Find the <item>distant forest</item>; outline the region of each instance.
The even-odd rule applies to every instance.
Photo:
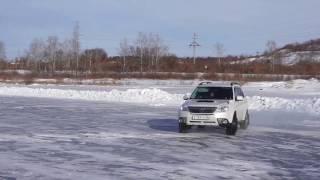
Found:
[[[284,74],[307,75],[319,75],[320,63],[304,61],[290,66],[279,63],[277,53],[283,49],[293,51],[320,51],[320,40],[312,40],[301,44],[297,43],[278,48],[274,41],[268,41],[264,54],[249,56],[238,56],[224,55],[224,48],[222,44],[216,44],[214,47],[217,53],[217,57],[198,57],[194,63],[193,57],[178,57],[172,53],[161,37],[157,34],[151,33],[138,33],[135,42],[130,44],[124,38],[119,44],[118,56],[108,56],[107,51],[101,48],[87,49],[82,49],[80,41],[80,28],[78,24],[74,27],[72,36],[68,39],[61,40],[56,36],[49,36],[46,40],[40,39],[34,39],[30,44],[24,55],[18,57],[13,61],[7,61],[5,53],[5,44],[0,41],[0,70],[27,70],[36,76],[41,76],[51,77],[55,76],[76,77],[104,77],[111,74],[150,73],[205,73],[213,77],[218,73],[251,74]],[[253,57],[261,57],[263,56],[268,57],[268,60],[262,61],[245,62],[244,60]],[[125,76],[130,78],[130,75]]]

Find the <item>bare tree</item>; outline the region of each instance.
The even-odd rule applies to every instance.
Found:
[[[140,71],[142,74],[143,70],[143,59],[144,55],[146,48],[145,50],[147,43],[146,44],[147,40],[147,36],[144,33],[140,32],[139,33],[136,41],[137,47],[137,52],[139,52],[140,60]]]
[[[6,54],[5,45],[1,40],[0,43],[0,60],[5,60],[6,58]]]
[[[120,42],[120,46],[119,53],[121,57],[122,55],[123,59],[123,72],[126,72],[126,57],[129,56],[130,50],[130,46],[129,48],[128,42],[126,38],[125,38]]]
[[[52,71],[50,72],[54,73],[56,70],[56,58],[59,48],[59,42],[58,37],[54,36],[49,36],[47,40],[47,48],[49,63],[51,63],[52,68],[51,69]]]
[[[34,39],[31,43],[27,52],[27,58],[30,63],[36,65],[34,70],[36,70],[41,71],[42,69],[41,65],[44,60],[45,62],[45,48],[46,46],[44,41],[40,39]]]
[[[269,56],[270,56],[271,60],[270,65],[271,63],[271,68],[272,72],[274,72],[275,60],[277,56],[277,51],[276,53],[277,47],[277,45],[275,41],[270,40],[270,42],[269,40],[266,44],[266,51]]]
[[[218,42],[218,43],[215,44],[214,47],[215,52],[217,57],[218,57],[218,62],[220,68],[221,66],[221,58],[223,57],[225,49],[224,48],[223,44],[222,44]]]
[[[155,64],[157,72],[158,70],[159,63],[160,59],[164,56],[167,56],[169,54],[168,51],[168,46],[164,45],[163,41],[159,35],[158,34],[153,34],[150,38],[151,44],[150,49],[151,47],[152,66],[153,65]]]
[[[0,43],[0,69],[4,69],[6,68],[6,64],[5,59],[6,61],[6,55],[5,46],[3,42],[1,40]]]
[[[73,53],[76,63],[76,75],[77,77],[79,66],[79,62],[80,46],[80,27],[78,22],[76,22],[76,23],[73,30],[73,36],[71,41],[72,45],[72,49]]]
[[[271,54],[272,53],[277,49],[277,45],[275,41],[271,40],[269,40],[266,44],[266,46],[267,50],[266,48],[267,53]]]
[[[85,50],[84,55],[85,53],[86,58],[89,59],[89,72],[92,73],[92,70],[93,60],[96,56],[95,57],[95,52],[91,50],[87,50],[89,49]]]
[[[5,60],[7,58],[6,55],[6,48],[4,42],[0,41],[0,60]]]
[[[169,54],[169,52],[168,54],[169,49],[163,42],[162,38],[157,34],[150,33],[148,34],[143,33],[139,33],[136,42],[136,46],[132,48],[129,48],[129,52],[135,49],[135,51],[133,51],[134,55],[140,57],[140,70],[142,73],[142,68],[145,63],[148,62],[149,68],[150,71],[151,67],[156,66],[156,69],[158,69],[159,62],[162,57]]]
[[[68,70],[71,70],[72,62],[72,58],[74,57],[72,45],[72,40],[68,39],[67,39],[61,44],[61,48],[63,52],[62,58],[61,60],[64,68]]]
[[[99,72],[103,71],[102,63],[106,61],[108,57],[108,56],[107,52],[103,49],[101,48],[95,48],[93,49],[86,49],[82,54],[82,55],[85,59],[89,59],[89,64],[90,72],[96,73],[97,71]],[[86,64],[85,62],[84,64]]]

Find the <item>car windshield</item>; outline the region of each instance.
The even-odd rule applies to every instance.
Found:
[[[233,92],[231,87],[199,87],[195,89],[190,98],[191,99],[214,99],[225,100],[229,100],[233,99]]]

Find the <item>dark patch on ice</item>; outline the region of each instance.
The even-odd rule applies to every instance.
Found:
[[[145,162],[160,163],[179,164],[186,162],[169,154],[161,153],[160,153],[156,151],[155,152],[153,148],[143,148],[144,146],[151,145],[147,142],[143,142],[146,144],[135,147],[129,146],[130,147],[113,145],[112,144],[113,150],[109,151],[113,154],[117,154],[123,157],[127,157],[135,159],[140,162],[147,161]]]
[[[155,170],[154,168],[146,167],[140,167],[128,165],[112,164],[108,164],[110,165],[105,165],[103,169],[103,170],[108,171],[112,171],[122,169],[127,169],[127,170],[129,169],[137,172],[144,171]]]
[[[150,128],[156,130],[170,132],[178,132],[178,120],[176,119],[150,119],[152,120],[148,120],[147,122]],[[198,128],[194,128],[197,126],[195,126],[188,130],[189,133],[212,133],[221,134],[225,134],[225,130],[224,128],[216,127],[210,127]],[[229,138],[231,136],[224,136],[225,138]]]
[[[0,152],[2,152],[13,151],[17,149],[16,144],[15,146],[15,141],[9,140],[11,141],[1,141],[0,144]]]
[[[226,177],[222,176],[218,176],[217,175],[218,179],[225,180],[230,180],[235,178],[232,177]]]
[[[13,177],[1,176],[0,176],[0,180],[15,180],[17,179]]]
[[[177,119],[150,119],[152,120],[148,120],[147,122],[150,128],[157,130],[171,132],[178,132],[178,123]]]
[[[205,143],[209,141],[204,140],[208,138],[201,138],[203,139],[197,138],[180,138],[179,141],[183,143],[191,145],[195,145],[200,149],[204,149],[209,147],[210,146]],[[195,146],[190,146],[193,147]]]

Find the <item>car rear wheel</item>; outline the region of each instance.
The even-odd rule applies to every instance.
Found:
[[[238,121],[235,113],[233,119],[233,120],[231,124],[227,125],[226,130],[226,134],[229,135],[235,135],[237,131],[238,125]]]

